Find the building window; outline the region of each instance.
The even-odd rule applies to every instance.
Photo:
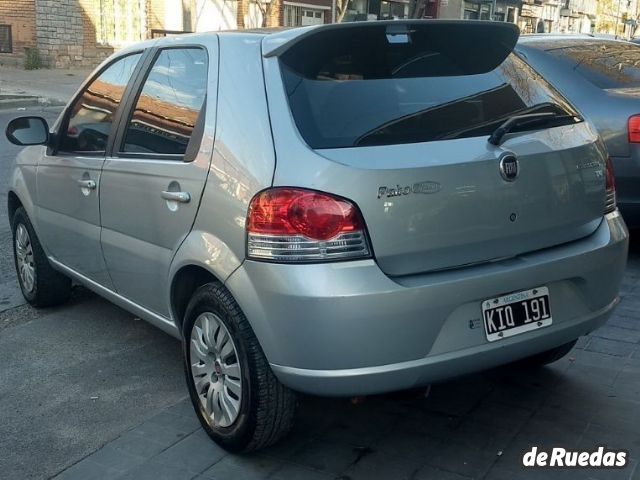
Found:
[[[0,25],[0,53],[13,53],[12,38],[12,31],[10,25]]]
[[[466,20],[490,20],[491,5],[488,3],[479,3],[464,1],[464,13],[463,18]]]
[[[310,8],[288,4],[284,4],[284,26],[289,27],[315,25],[324,24],[324,14],[323,10]]]
[[[140,41],[146,39],[146,7],[145,0],[99,0],[100,18],[97,28],[97,38],[100,43],[107,45],[124,45]]]
[[[408,3],[402,3],[393,1],[389,1],[383,0],[380,4],[380,12],[379,19],[383,20],[396,19],[402,19],[407,18],[408,14]]]

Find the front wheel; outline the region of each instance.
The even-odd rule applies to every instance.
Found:
[[[203,427],[210,437],[224,448],[233,452],[243,452],[255,450],[271,445],[288,433],[292,426],[296,407],[296,398],[294,393],[279,382],[273,374],[249,323],[230,293],[220,284],[212,283],[203,286],[197,290],[188,305],[183,326],[183,345],[186,379],[193,406]]]
[[[15,265],[19,283],[24,297],[30,304],[36,307],[45,307],[57,305],[65,302],[70,298],[72,283],[68,277],[53,269],[41,245],[29,218],[24,208],[20,207],[15,212],[12,219],[13,247]]]

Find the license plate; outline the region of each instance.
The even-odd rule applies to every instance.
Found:
[[[482,310],[486,336],[487,340],[491,342],[541,328],[552,324],[548,288],[543,286],[534,289],[513,293],[499,297],[486,300],[482,302]]]

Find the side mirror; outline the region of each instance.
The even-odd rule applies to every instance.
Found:
[[[40,145],[47,145],[49,138],[49,128],[46,120],[41,117],[31,116],[16,118],[10,121],[6,129],[6,136],[11,143],[21,146]]]

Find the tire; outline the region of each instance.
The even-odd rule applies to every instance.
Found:
[[[58,305],[68,301],[71,293],[72,282],[69,278],[54,269],[50,264],[26,212],[23,207],[19,207],[14,214],[12,221],[13,245],[14,261],[21,291],[28,303],[35,307],[48,307]]]
[[[185,375],[192,403],[203,428],[214,441],[230,452],[246,452],[260,449],[275,443],[289,432],[293,424],[297,401],[295,393],[280,383],[273,374],[249,323],[230,293],[220,283],[211,283],[198,288],[187,306],[183,328],[183,352]]]
[[[577,339],[560,346],[520,360],[515,364],[527,368],[531,368],[540,367],[554,362],[561,359],[568,354],[577,343]]]

